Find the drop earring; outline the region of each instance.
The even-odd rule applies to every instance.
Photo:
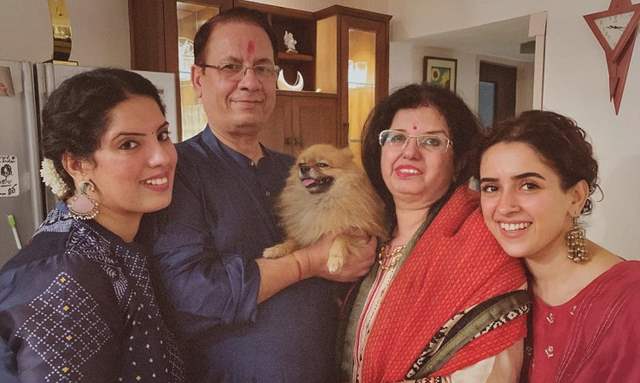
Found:
[[[88,196],[87,191],[94,191],[96,186],[90,181],[83,181],[72,197],[66,202],[71,216],[76,219],[87,220],[95,218],[99,212],[99,206],[98,202]]]
[[[566,245],[568,250],[567,257],[572,261],[579,264],[587,262],[590,258],[586,249],[585,241],[586,237],[584,228],[579,223],[577,217],[573,217],[572,227],[565,236]]]

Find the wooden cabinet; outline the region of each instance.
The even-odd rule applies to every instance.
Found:
[[[178,120],[178,136],[180,140],[190,137],[200,131],[206,122],[206,117],[191,86],[190,77],[190,66],[193,61],[193,38],[199,26],[211,17],[223,10],[231,8],[233,4],[233,0],[199,0],[195,1],[157,0],[129,0],[130,37],[131,43],[131,69],[174,73],[178,76],[176,82],[178,102],[177,109],[180,116]]]
[[[296,156],[304,147],[318,143],[336,144],[338,140],[337,117],[338,105],[336,96],[331,94],[316,94],[309,92],[300,92],[278,91],[276,108],[264,131],[260,135],[260,141],[269,148]]]
[[[388,94],[389,16],[336,5],[317,12],[309,12],[242,0],[207,0],[187,1],[165,0],[129,0],[132,56],[132,69],[173,72],[179,76],[181,127],[178,136],[183,139],[199,132],[207,121],[190,85],[188,60],[178,58],[188,52],[189,41],[202,22],[221,11],[236,6],[257,9],[267,15],[277,36],[276,56],[287,83],[294,83],[299,70],[304,80],[303,92],[277,91],[276,109],[260,139],[265,145],[284,152],[295,154],[303,147],[322,142],[342,146],[350,145],[358,158],[361,129],[373,105]],[[283,39],[285,30],[294,34],[298,53],[287,53]]]
[[[316,54],[318,58],[316,70],[316,80],[319,87],[336,93],[338,97],[338,145],[350,147],[356,159],[360,160],[361,132],[369,113],[376,103],[388,95],[389,23],[391,16],[339,6],[334,6],[315,13],[317,20],[317,41]]]
[[[263,134],[263,142],[269,142],[277,148],[293,154],[303,146],[321,142],[328,142],[340,147],[349,146],[359,161],[361,132],[367,117],[374,105],[388,94],[389,26],[390,16],[336,5],[313,13],[298,11],[246,1],[238,1],[240,5],[257,9],[267,14],[279,40],[276,48],[279,66],[283,67],[287,83],[295,81],[297,71],[301,72],[305,81],[304,91],[317,91],[306,95],[305,104],[310,105],[316,103],[315,111],[324,110],[320,115],[324,116],[331,110],[335,110],[335,118],[321,120],[327,133],[323,135],[311,135],[300,143],[295,141],[296,135],[288,136],[279,130]],[[290,103],[284,93],[278,92],[276,114],[286,113],[272,118],[272,123],[276,126],[293,111],[284,111]],[[286,54],[283,39],[285,30],[293,32],[298,44],[300,56]],[[335,109],[328,108],[329,94],[335,96]],[[335,137],[334,141],[326,141],[331,137]],[[292,118],[296,121],[296,115],[291,114]],[[288,143],[282,145],[282,138]],[[303,117],[310,114],[301,113]]]
[[[244,0],[235,0],[234,6],[254,9],[266,14],[276,37],[276,43],[275,50],[277,63],[283,71],[284,76],[289,84],[295,83],[298,70],[304,79],[304,91],[315,91],[315,69],[316,21],[313,13],[305,11],[275,6]],[[284,31],[292,33],[296,43],[295,48],[297,53],[288,53],[284,41]]]
[[[130,41],[131,45],[131,69],[178,73],[179,68],[178,53],[178,44],[180,21],[187,19],[195,19],[196,27],[209,17],[233,6],[233,0],[201,0],[193,1],[187,0],[183,1],[169,0],[129,0]],[[206,17],[197,17],[198,12],[202,12]],[[190,32],[191,36],[183,36],[193,38],[195,29]]]

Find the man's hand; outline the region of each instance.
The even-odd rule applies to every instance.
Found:
[[[312,277],[317,277],[340,282],[354,281],[367,273],[375,259],[376,239],[365,235],[354,236],[350,233],[349,245],[350,250],[338,272],[330,274],[327,264],[329,257],[329,251],[336,237],[346,235],[344,234],[326,235],[314,244],[302,249],[297,250],[290,254],[279,258],[256,258],[261,277],[257,300],[261,303],[283,289],[301,280]]]
[[[317,242],[307,247],[294,252],[294,256],[301,266],[302,273],[302,279],[310,277],[317,277],[340,282],[348,282],[356,280],[366,274],[369,270],[375,259],[376,239],[373,237],[363,236],[355,237],[350,235],[352,242],[350,248],[352,251],[344,257],[344,263],[338,272],[334,273],[329,272],[327,265],[329,254],[329,249],[338,235],[325,235]]]

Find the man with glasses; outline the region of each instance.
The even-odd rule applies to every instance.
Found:
[[[245,9],[235,8],[211,19],[198,30],[194,42],[195,64],[192,68],[192,83],[208,117],[208,125],[201,133],[177,146],[179,158],[172,205],[165,211],[148,219],[153,249],[152,264],[163,298],[162,307],[184,350],[187,369],[192,382],[333,382],[334,356],[338,309],[336,298],[342,287],[326,280],[351,281],[365,274],[372,263],[375,244],[373,240],[337,274],[330,274],[326,268],[330,238],[326,238],[311,246],[278,259],[261,259],[262,250],[282,240],[272,205],[283,186],[293,159],[265,148],[258,142],[258,136],[274,109],[276,98],[275,38],[263,14]]]

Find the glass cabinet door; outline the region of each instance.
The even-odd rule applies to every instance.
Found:
[[[360,164],[361,136],[363,127],[370,112],[378,101],[387,94],[388,85],[385,79],[386,75],[382,72],[387,66],[382,63],[386,54],[386,46],[384,42],[384,23],[344,16],[342,19],[342,44],[344,48],[343,76],[346,80],[342,88],[346,97],[343,103],[343,110],[342,123],[348,138],[348,145],[354,154],[356,161]]]
[[[216,15],[220,12],[220,7],[213,5],[203,5],[203,3],[196,3],[176,1],[178,36],[178,71],[179,77],[181,114],[182,140],[188,139],[201,131],[207,122],[207,118],[198,98],[193,89],[190,78],[191,68],[194,62],[194,57],[193,42],[195,34],[199,27],[210,18]]]
[[[361,135],[362,128],[370,111],[375,106],[376,62],[376,36],[375,32],[367,31],[354,28],[348,28],[348,63],[347,77],[348,119],[348,135],[349,145],[357,161],[360,162]]]

